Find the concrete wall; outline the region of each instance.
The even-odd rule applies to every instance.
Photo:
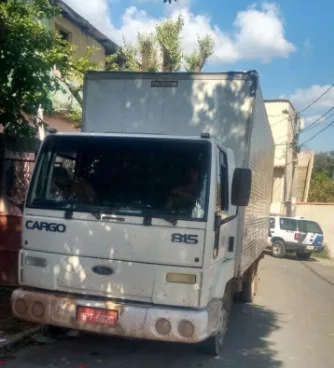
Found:
[[[292,141],[293,137],[293,129],[292,131],[294,109],[290,103],[285,101],[266,101],[265,104],[276,148],[275,149],[275,159],[274,163],[275,167],[283,167],[292,160],[292,154],[291,149],[288,148]]]
[[[76,46],[77,48],[75,52],[75,57],[79,58],[79,57],[83,56],[86,50],[87,46],[94,46],[100,49],[92,56],[91,61],[99,63],[105,63],[105,50],[102,44],[101,44],[93,38],[85,33],[76,25],[65,18],[61,16],[50,20],[50,25],[52,29],[57,29],[57,26],[70,34],[70,43]]]
[[[324,233],[325,242],[329,249],[331,254],[331,257],[334,258],[334,203],[298,203],[296,207],[296,215],[305,217],[305,218],[313,220],[319,223]]]
[[[265,102],[268,118],[270,123],[275,144],[274,176],[273,179],[273,192],[271,209],[271,213],[276,213],[287,214],[286,211],[288,207],[286,203],[290,201],[292,196],[294,196],[292,192],[292,177],[293,173],[292,154],[291,144],[293,139],[293,119],[295,111],[290,102],[285,100],[270,100]]]
[[[297,195],[297,202],[308,202],[308,197],[311,178],[314,162],[314,151],[306,151],[298,153],[298,177],[297,182],[298,186]]]

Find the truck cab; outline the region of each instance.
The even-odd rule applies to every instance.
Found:
[[[219,280],[219,274],[224,274],[225,282],[234,276],[235,248],[231,241],[235,234],[237,203],[232,203],[232,179],[235,170],[232,153],[217,146],[214,140],[200,137],[182,138],[142,136],[124,136],[91,134],[69,135],[56,134],[48,137],[42,145],[26,203],[24,215],[23,248],[20,255],[20,282],[24,287],[14,292],[13,311],[17,317],[40,323],[103,333],[171,341],[198,342],[210,336],[218,327],[221,288],[225,287],[224,280]],[[234,183],[240,195],[250,190],[250,183],[242,182],[242,174]],[[215,225],[218,217],[226,222],[218,245]]]

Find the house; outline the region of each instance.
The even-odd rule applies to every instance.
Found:
[[[275,153],[273,179],[273,187],[271,209],[271,213],[278,214],[293,215],[295,208],[297,192],[297,182],[296,155],[294,155],[294,142],[301,128],[301,123],[296,110],[290,101],[286,99],[275,99],[271,100],[265,100],[265,104],[269,121],[272,131],[275,147]]]
[[[74,57],[79,58],[85,54],[87,47],[92,46],[97,48],[96,53],[90,58],[93,62],[105,65],[106,56],[113,54],[117,51],[118,45],[99,31],[86,20],[61,0],[54,0],[54,3],[60,7],[61,15],[48,21],[48,25],[51,29],[59,32],[64,39],[76,47]],[[53,103],[56,111],[50,116],[44,114],[43,119],[51,128],[64,132],[78,131],[79,129],[74,127],[74,122],[69,119],[68,113],[71,108],[78,107],[78,103],[65,85],[63,85],[65,92],[59,91],[53,95]],[[122,63],[122,59],[118,62]]]

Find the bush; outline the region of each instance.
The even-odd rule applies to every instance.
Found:
[[[321,252],[313,253],[313,256],[317,258],[330,259],[331,259],[331,254],[329,249],[327,245],[325,245],[324,248],[325,249]]]

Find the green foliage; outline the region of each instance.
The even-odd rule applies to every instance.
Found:
[[[106,70],[117,71],[121,70],[119,60],[123,58],[125,61],[124,70],[126,71],[175,72],[179,71],[184,64],[185,69],[190,72],[201,72],[208,58],[214,53],[215,43],[211,36],[207,35],[198,39],[198,49],[194,51],[191,55],[186,55],[182,52],[181,35],[184,25],[183,17],[181,15],[175,20],[169,19],[165,20],[158,24],[153,32],[149,33],[138,33],[137,42],[136,47],[123,41],[123,47],[119,48],[117,53],[107,57]]]
[[[59,71],[66,76],[68,72],[68,64],[71,50],[65,42],[56,34],[50,31],[43,25],[42,20],[58,15],[58,8],[51,5],[48,0],[35,0],[30,3],[22,0],[13,0],[5,2],[0,2],[0,39],[1,43],[0,54],[0,107],[0,122],[4,127],[7,134],[19,136],[34,136],[37,126],[31,127],[27,115],[35,114],[40,104],[47,113],[52,113],[52,105],[51,94],[60,88],[59,82],[52,72],[52,68],[56,65]]]
[[[314,169],[313,169],[315,173],[320,172],[325,173],[328,177],[332,177],[332,176],[334,169],[334,156],[328,153],[324,152],[325,153],[319,153],[315,155],[314,164]]]
[[[330,259],[331,259],[331,253],[329,248],[325,243],[324,248],[324,250],[320,252],[314,252],[313,255],[315,258]]]
[[[182,65],[181,34],[184,25],[184,21],[181,15],[174,21],[169,19],[162,21],[161,24],[156,26],[156,30],[157,40],[162,52],[163,61],[162,71],[167,72],[179,71]]]
[[[82,108],[79,106],[72,106],[69,111],[69,116],[68,114],[69,119],[75,122],[76,123],[80,122],[82,118]],[[78,127],[77,123],[76,125],[75,123],[75,127]]]
[[[121,69],[119,61],[119,58],[121,53],[120,49],[115,53],[106,57],[106,63],[105,70],[110,71],[120,71]]]
[[[317,172],[313,173],[310,185],[309,198],[309,202],[319,202],[323,203],[334,202],[334,185],[332,180],[323,172]]]
[[[198,50],[195,50],[191,55],[187,55],[184,57],[185,61],[185,67],[188,72],[201,72],[207,60],[214,52],[215,43],[210,35],[207,35],[202,38],[198,38]]]
[[[56,74],[59,80],[65,84],[68,88],[81,107],[83,103],[82,89],[83,90],[84,77],[87,72],[91,70],[99,71],[105,69],[103,64],[92,61],[92,58],[99,48],[92,46],[87,47],[83,56],[76,58],[74,55],[75,48],[68,44],[67,48],[70,48],[71,52],[68,64],[68,69],[66,74]]]
[[[315,155],[313,172],[310,185],[309,198],[308,200],[311,202],[322,202],[326,203],[330,202],[334,202],[334,184],[332,179],[332,175],[334,168],[334,156],[326,153],[320,153]]]

